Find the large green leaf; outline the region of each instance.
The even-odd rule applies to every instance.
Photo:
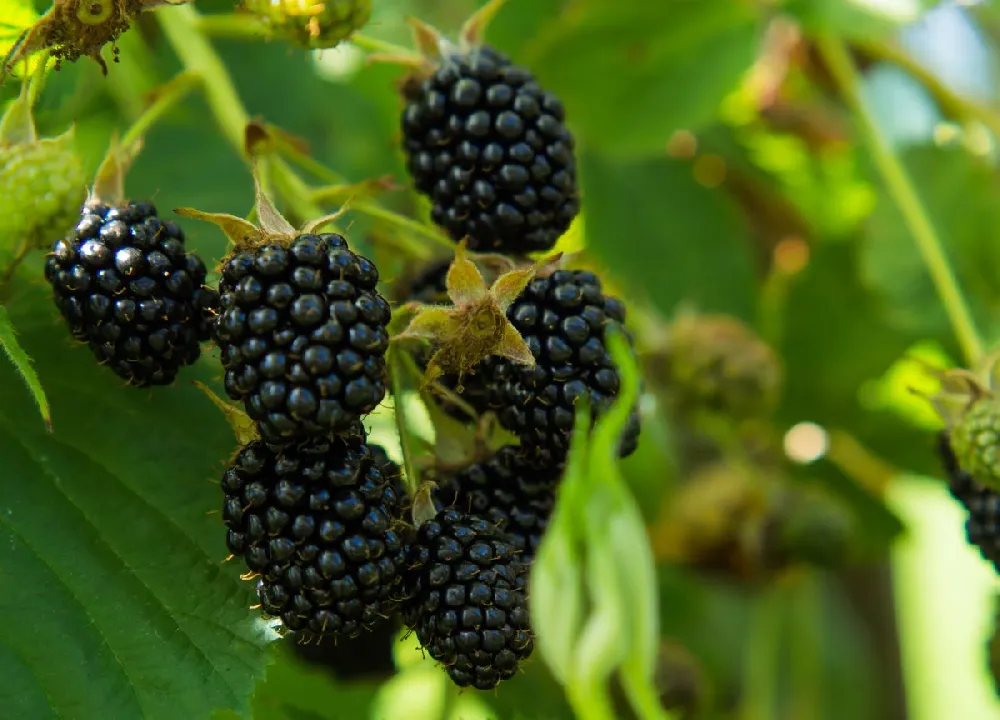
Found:
[[[891,2],[880,0],[787,0],[786,7],[808,30],[835,34],[855,38],[867,38],[883,36],[905,24],[916,21],[925,9],[935,4],[934,0],[902,0]]]
[[[679,128],[695,129],[711,119],[723,98],[736,87],[744,72],[751,66],[758,41],[756,8],[752,4],[733,0],[664,0],[655,3],[644,0],[581,0],[555,22],[546,25],[522,54],[544,85],[551,88],[565,103],[571,125],[587,146],[615,153],[647,155],[662,151],[673,132]]]
[[[7,717],[203,718],[218,706],[246,710],[256,677],[264,670],[267,632],[250,609],[252,585],[239,580],[238,563],[225,564],[224,530],[217,512],[222,497],[214,481],[235,443],[230,430],[209,401],[188,382],[196,378],[210,382],[214,371],[207,362],[184,374],[175,387],[146,391],[127,387],[96,362],[86,347],[72,345],[42,285],[22,281],[9,306],[25,349],[36,359],[39,376],[49,389],[56,434],[47,434],[39,423],[25,421],[35,413],[32,398],[8,363],[0,364],[0,584],[0,608],[9,618],[0,631],[0,702]]]
[[[1000,320],[1000,206],[995,202],[1000,185],[993,168],[961,147],[913,147],[904,153],[905,166],[915,185],[922,204],[928,213],[980,326],[996,329]],[[911,331],[937,337],[949,337],[951,330],[940,300],[911,234],[895,203],[884,194],[869,223],[861,257],[865,281],[884,298],[887,310],[894,322]]]
[[[648,299],[669,314],[680,301],[693,301],[701,310],[731,313],[747,320],[753,317],[755,281],[749,234],[734,204],[721,188],[705,188],[695,180],[690,162],[665,158],[621,163],[589,153],[582,158],[583,188],[588,246],[617,275],[628,282],[631,297]]]

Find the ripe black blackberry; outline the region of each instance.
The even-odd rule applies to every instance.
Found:
[[[287,630],[322,635],[354,636],[392,612],[402,565],[405,529],[401,523],[401,499],[392,480],[385,477],[379,466],[377,451],[366,442],[359,424],[351,434],[328,439],[316,439],[279,448],[256,440],[243,447],[222,476],[224,522],[229,529],[226,544],[233,554],[242,557],[250,571],[259,575],[258,592],[264,612],[280,619]]]
[[[481,364],[489,390],[489,405],[496,410],[501,424],[519,437],[532,462],[543,467],[557,467],[565,458],[575,417],[574,405],[581,397],[589,396],[591,409],[599,414],[609,406],[619,391],[619,376],[604,342],[606,328],[610,325],[624,327],[625,307],[620,300],[603,294],[600,279],[589,271],[558,270],[547,276],[534,278],[507,312],[507,317],[524,338],[536,361],[535,366],[521,366],[497,357],[486,358]],[[621,441],[620,454],[626,457],[636,449],[640,429],[638,413],[633,411]]]
[[[522,562],[530,564],[535,555],[555,505],[557,487],[563,467],[540,467],[530,462],[518,447],[504,447],[486,461],[474,464],[452,475],[442,478],[438,483],[438,497],[444,504],[453,506],[461,511],[482,517],[495,525],[502,532],[503,536],[517,551]]]
[[[480,45],[464,50],[445,45],[447,49],[432,76],[406,86],[406,104],[402,117],[403,145],[415,187],[432,200],[432,217],[457,242],[468,237],[468,248],[517,254],[549,250],[569,226],[579,209],[573,134],[564,126],[565,110],[556,96],[540,88],[531,73],[488,45]]]
[[[965,525],[967,540],[970,544],[978,548],[983,558],[991,562],[996,570],[1000,574],[1000,494],[975,482],[969,473],[961,469],[950,444],[947,432],[942,432],[938,439],[938,452],[949,482],[949,489],[952,495],[969,512]]]
[[[222,354],[227,395],[244,403],[247,413],[257,422],[262,437],[270,443],[346,430],[381,402],[386,392],[386,369],[384,357],[389,338],[386,326],[390,318],[390,307],[376,290],[378,271],[369,260],[352,252],[340,234],[302,234],[293,237],[287,244],[274,242],[236,251],[224,264],[220,286],[223,309],[213,329]]]
[[[403,617],[429,655],[442,664],[453,681],[460,686],[487,690],[513,675],[521,662],[529,656],[533,648],[527,602],[524,589],[527,569],[512,546],[502,538],[496,527],[482,518],[465,514],[453,509],[445,509],[421,525],[412,544],[407,550],[406,569],[403,578]]]
[[[205,285],[206,267],[198,256],[186,251],[183,233],[175,223],[159,219],[155,206],[147,202],[112,205],[90,200],[83,207],[81,217],[73,232],[55,244],[45,263],[45,276],[53,288],[55,302],[75,338],[88,343],[99,362],[136,387],[170,384],[181,367],[195,362],[200,354],[200,342],[208,339],[211,320],[219,305],[219,295]]]

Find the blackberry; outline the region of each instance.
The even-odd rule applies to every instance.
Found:
[[[533,648],[527,602],[524,590],[527,568],[519,561],[516,550],[502,538],[495,526],[482,518],[465,514],[453,509],[445,509],[419,527],[416,538],[407,551],[407,566],[403,581],[403,620],[416,634],[421,644],[434,659],[443,664],[452,680],[459,686],[488,690],[514,675],[521,661],[529,656]]]
[[[355,636],[391,612],[402,565],[405,529],[401,524],[401,499],[393,482],[379,469],[377,449],[367,444],[359,424],[352,435],[313,440],[280,448],[256,440],[244,446],[222,476],[223,518],[228,529],[227,545],[232,554],[242,557],[250,571],[259,575],[258,592],[264,612],[280,618],[286,630],[322,635]]]
[[[625,320],[625,306],[620,300],[603,294],[600,279],[589,271],[558,270],[545,277],[535,277],[507,311],[507,317],[524,338],[536,361],[534,366],[522,366],[498,357],[487,357],[480,365],[487,378],[490,406],[496,410],[501,424],[519,437],[522,445],[536,464],[553,467],[561,463],[567,452],[575,416],[574,404],[583,396],[589,396],[592,411],[601,412],[609,406],[619,391],[619,375],[604,344],[605,329],[610,323],[622,327]],[[620,444],[620,454],[625,457],[634,451],[638,443],[639,413],[633,412]]]
[[[227,394],[234,400],[243,401],[248,414],[256,421],[263,438],[271,443],[343,431],[382,402],[386,389],[386,367],[384,357],[389,341],[386,325],[390,318],[390,307],[376,290],[378,271],[369,260],[352,252],[342,236],[335,234],[299,234],[286,245],[271,243],[235,252],[224,264],[220,286],[223,309],[213,329],[222,354]]]
[[[173,222],[161,220],[151,202],[111,205],[88,201],[74,231],[55,244],[45,263],[45,275],[53,289],[55,302],[75,338],[88,343],[100,363],[107,365],[118,375],[136,386],[166,385],[172,382],[181,367],[193,363],[201,355],[199,342],[209,339],[211,319],[218,307],[218,293],[205,286],[206,268],[199,256],[186,252],[182,230]]]
[[[522,562],[530,563],[535,556],[555,504],[557,487],[563,467],[549,468],[534,466],[517,447],[503,447],[495,455],[484,462],[472,465],[450,476],[440,479],[438,497],[444,502],[462,511],[480,516],[497,526],[503,536],[518,552]]]
[[[951,446],[948,432],[941,432],[938,441],[938,452],[949,482],[950,493],[968,512],[965,528],[968,543],[978,548],[982,557],[993,564],[995,569],[1000,573],[1000,494],[977,483],[970,474],[961,468]]]
[[[565,110],[556,96],[540,88],[531,73],[489,46],[480,45],[464,53],[453,51],[445,54],[433,75],[408,87],[402,119],[403,143],[409,169],[417,189],[432,200],[431,216],[456,242],[468,238],[468,248],[516,254],[549,250],[569,226],[579,210],[574,139],[564,124]]]

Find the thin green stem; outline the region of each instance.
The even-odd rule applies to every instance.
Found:
[[[823,627],[822,601],[820,579],[815,573],[808,572],[799,578],[793,591],[791,614],[792,631],[790,635],[789,646],[790,658],[791,716],[799,720],[815,720],[822,716],[822,679],[820,633]]]
[[[190,4],[164,8],[155,14],[168,41],[186,68],[197,73],[202,79],[207,101],[225,138],[241,157],[245,157],[244,134],[249,118],[222,60],[210,43],[198,29],[201,16]]]
[[[270,32],[268,27],[254,16],[246,14],[238,14],[233,13],[227,14],[199,15],[195,27],[204,34],[215,37],[250,39],[258,40],[268,36]]]
[[[189,92],[201,82],[200,76],[196,73],[189,71],[184,71],[156,91],[154,101],[143,110],[141,114],[122,137],[120,141],[122,147],[126,147],[143,136],[167,111],[173,107]]]
[[[974,324],[970,311],[943,249],[942,243],[907,173],[878,126],[871,111],[860,94],[858,72],[843,41],[831,36],[819,36],[817,44],[847,104],[859,120],[863,134],[890,196],[897,206],[912,235],[938,293],[968,363],[973,366],[979,363],[983,354],[983,344]]]
[[[272,156],[269,162],[275,187],[300,222],[296,225],[320,218],[324,215],[323,209],[313,201],[311,189],[305,183],[281,157]]]
[[[409,427],[407,422],[404,393],[405,386],[404,379],[405,367],[403,359],[399,356],[400,350],[391,344],[387,354],[390,388],[394,403],[394,417],[400,442],[404,465],[404,479],[410,497],[415,497],[417,489],[420,484],[419,472],[416,465]]]
[[[404,57],[411,56],[417,57],[417,53],[413,49],[398,45],[359,33],[356,33],[350,37],[350,42],[369,52],[387,55]]]
[[[853,46],[863,54],[872,59],[893,64],[918,80],[932,95],[945,115],[959,122],[978,121],[990,129],[996,136],[1000,137],[1000,114],[987,106],[962,96],[955,92],[934,73],[897,45],[871,40],[859,40],[851,42]]]
[[[432,241],[437,246],[447,250],[449,255],[455,252],[455,245],[437,231],[417,221],[390,210],[372,202],[362,200],[351,203],[351,207],[359,212],[409,231],[414,234]],[[427,255],[426,251],[421,250],[418,254]]]
[[[671,716],[663,707],[658,696],[649,679],[638,676],[633,672],[625,672],[624,668],[620,675],[623,688],[635,713],[640,720],[670,720]]]

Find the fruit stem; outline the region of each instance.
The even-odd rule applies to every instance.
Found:
[[[937,291],[967,361],[972,366],[978,365],[983,355],[982,341],[976,329],[969,309],[943,248],[942,243],[907,173],[878,126],[872,112],[859,93],[859,74],[843,41],[828,35],[820,35],[816,40],[818,48],[835,80],[846,103],[858,118],[862,132],[888,191],[908,226]]]
[[[589,680],[577,682],[572,682],[566,687],[567,697],[577,720],[612,720],[616,717],[610,698],[606,682],[593,682]]]
[[[152,102],[143,111],[120,140],[121,146],[126,147],[138,140],[170,109],[201,82],[200,76],[196,73],[189,71],[183,71],[170,81],[154,91]]]
[[[403,392],[404,388],[404,360],[397,354],[401,351],[391,344],[387,352],[387,360],[390,390],[393,398],[393,414],[396,425],[403,457],[404,473],[404,481],[410,497],[415,497],[420,483],[419,472],[415,463],[414,453],[410,435]]]
[[[412,49],[375,38],[360,33],[356,33],[350,37],[350,42],[362,49],[370,52],[379,54],[404,57],[417,55]]]
[[[163,31],[174,51],[187,69],[196,72],[202,79],[206,98],[224,136],[240,157],[245,157],[244,134],[249,118],[222,60],[200,30],[201,15],[192,5],[179,5],[163,9],[155,14]]]

